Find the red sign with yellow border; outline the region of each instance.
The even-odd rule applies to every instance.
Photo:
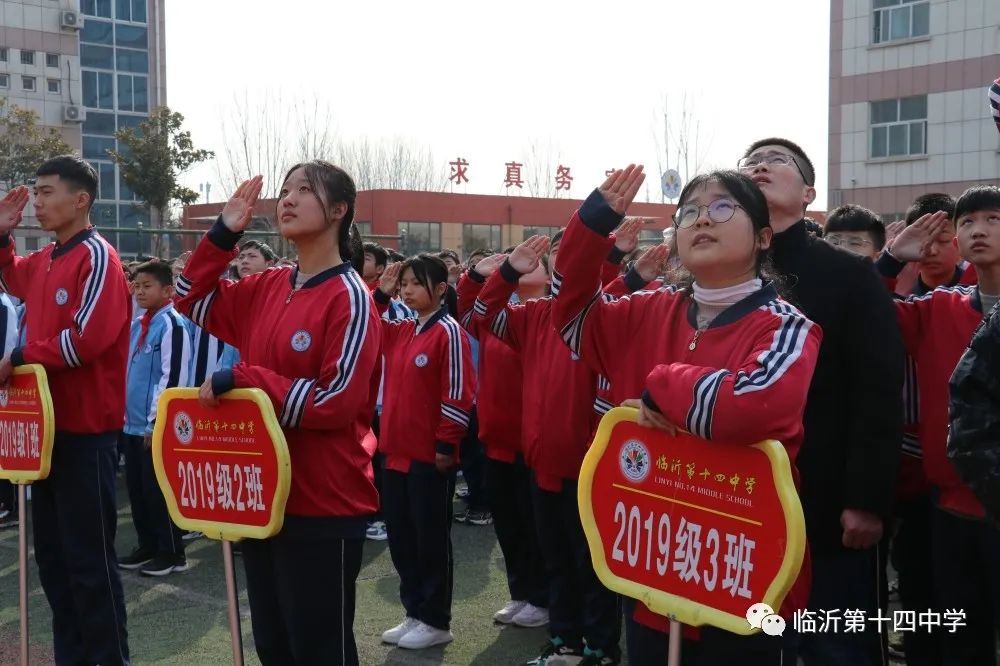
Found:
[[[286,442],[267,395],[258,389],[238,389],[225,394],[216,408],[202,407],[198,400],[198,388],[178,388],[165,390],[159,400],[153,439],[153,459],[155,472],[173,521],[182,529],[198,531],[216,539],[266,538],[278,533],[282,526],[290,484],[291,470]]]
[[[770,440],[746,446],[725,445],[702,440],[684,432],[674,436],[637,425],[635,409],[615,408],[605,415],[581,469],[578,503],[596,571],[606,587],[643,602],[653,611],[692,626],[712,625],[737,634],[756,633],[745,618],[749,606],[761,602],[778,609],[801,569],[805,546],[804,520],[787,455],[780,443]]]
[[[18,483],[29,483],[46,478],[49,474],[54,435],[53,407],[44,368],[36,363],[15,368],[7,385],[0,387],[0,478]]]

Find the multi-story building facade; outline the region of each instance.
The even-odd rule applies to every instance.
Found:
[[[898,219],[913,199],[926,192],[943,191],[956,195],[972,184],[997,182],[1000,177],[1000,142],[987,105],[986,88],[1000,73],[1000,3],[996,0],[831,0],[829,183],[829,208],[845,203],[858,203],[879,212],[887,220]]]
[[[81,0],[80,9],[84,19],[80,39],[80,54],[82,101],[87,116],[82,125],[82,153],[98,172],[100,187],[91,217],[96,225],[134,229],[149,222],[146,212],[136,204],[135,197],[106,151],[116,148],[115,131],[128,127],[135,127],[148,116],[150,110],[166,103],[165,80],[164,20],[162,0]],[[123,232],[106,234],[122,255],[136,254],[139,234]]]
[[[41,125],[58,129],[68,144],[92,163],[99,174],[100,186],[92,217],[95,225],[134,228],[144,220],[145,213],[139,208],[106,151],[116,147],[115,130],[136,125],[156,106],[166,104],[163,0],[0,0],[0,93],[12,104],[36,111]],[[18,240],[20,250],[34,250],[49,238],[37,228],[30,206]],[[123,254],[135,253],[135,233],[107,234]]]

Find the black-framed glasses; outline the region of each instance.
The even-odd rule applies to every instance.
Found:
[[[788,154],[777,152],[769,152],[750,155],[739,160],[737,165],[740,172],[750,172],[762,164],[765,164],[770,167],[777,166],[794,167],[800,174],[804,182],[808,184],[808,180],[805,176],[803,171],[797,160],[794,156]]]
[[[700,216],[702,209],[707,209],[708,218],[715,224],[719,224],[727,222],[733,218],[737,209],[743,207],[728,198],[721,198],[715,200],[706,206],[701,206],[693,203],[680,206],[674,214],[673,220],[676,227],[682,229],[691,227],[696,223]]]

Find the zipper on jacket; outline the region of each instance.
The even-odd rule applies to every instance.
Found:
[[[700,328],[696,330],[692,339],[688,346],[689,351],[694,351],[696,348],[698,340],[704,329]]]

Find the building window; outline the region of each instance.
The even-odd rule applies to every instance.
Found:
[[[111,0],[81,0],[81,10],[84,15],[89,16],[94,16],[111,19]]]
[[[523,228],[523,240],[527,240],[534,235],[544,235],[550,238],[563,227],[558,226],[527,226]],[[501,248],[497,247],[498,252]]]
[[[80,46],[81,56],[81,66],[89,68],[93,68],[111,70],[115,70],[114,53],[113,48],[107,47],[84,44]]]
[[[927,112],[927,95],[923,95],[870,103],[871,140],[870,145],[872,158],[894,157],[926,154]]]
[[[83,70],[82,75],[83,106],[90,108],[114,109],[113,75],[109,73]]]
[[[115,139],[109,138],[84,135],[82,141],[83,151],[83,157],[87,159],[109,159],[108,150],[115,150]]]
[[[9,75],[5,73],[0,73],[0,88],[6,89],[10,87]]]
[[[362,222],[355,222],[357,229],[363,240],[370,236],[372,232],[371,227],[372,222],[368,221]]]
[[[59,94],[61,91],[61,84],[60,80],[56,79],[47,79],[47,89],[49,93],[55,94]]]
[[[146,23],[146,0],[116,0],[116,19],[120,21],[129,21],[141,23]]]
[[[401,237],[400,247],[403,254],[409,256],[425,252],[437,251],[441,250],[440,229],[440,223],[430,222],[400,222],[398,226]]]
[[[21,64],[28,65],[34,65],[34,60],[35,52],[31,50],[21,50],[20,57]]]
[[[126,111],[144,112],[148,112],[148,92],[147,77],[143,76],[124,75],[120,74],[118,77],[118,109]]]
[[[92,20],[86,20],[80,37],[82,43],[113,45],[113,24],[109,22]]]
[[[22,89],[26,91],[36,91],[36,81],[35,77],[26,76],[22,76]]]
[[[121,71],[148,74],[149,70],[148,55],[146,51],[141,51],[129,49],[122,49],[120,48],[116,50],[117,56],[117,68]]]
[[[111,113],[106,113],[88,112],[85,120],[83,124],[83,134],[88,135],[98,135],[102,136],[113,137],[115,133],[115,115]]]
[[[9,53],[8,48],[4,47],[0,47],[0,62],[7,62],[9,57]]]
[[[650,245],[655,245],[663,242],[663,231],[658,229],[641,229],[638,238],[638,243],[639,247],[646,247]]]
[[[117,25],[115,31],[115,44],[118,46],[146,50],[148,49],[148,33],[146,28],[137,26],[127,25]]]
[[[487,249],[498,251],[501,247],[502,242],[501,237],[501,225],[465,224],[463,227],[462,249],[466,259],[474,251],[482,249]]]
[[[929,35],[929,2],[925,0],[874,0],[873,5],[874,10],[873,21],[873,43],[877,44]]]
[[[99,182],[97,198],[101,200],[116,200],[116,195],[115,184],[116,186],[115,168],[113,163],[101,162],[91,162],[91,164],[97,172]]]
[[[55,53],[46,53],[46,67],[57,68],[59,67],[59,54]]]

